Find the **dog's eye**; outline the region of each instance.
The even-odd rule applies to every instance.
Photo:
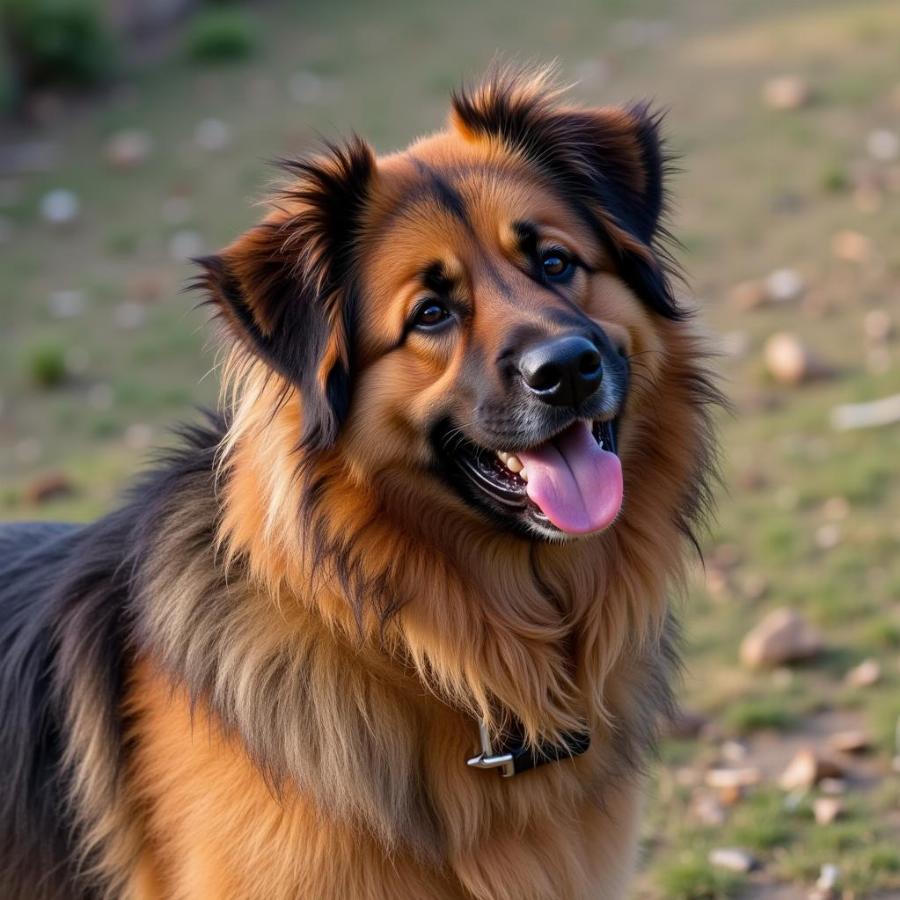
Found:
[[[574,264],[572,258],[563,251],[554,248],[543,251],[540,256],[541,268],[544,276],[551,281],[558,282],[568,280],[574,272]]]
[[[451,314],[447,308],[440,302],[434,300],[425,302],[416,310],[413,320],[413,325],[424,330],[433,329],[445,323],[450,318]]]

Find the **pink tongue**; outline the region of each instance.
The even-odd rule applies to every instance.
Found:
[[[583,534],[601,530],[609,526],[619,513],[623,498],[623,477],[620,461],[616,454],[601,449],[593,436],[589,423],[580,420],[555,438],[535,448],[517,453],[527,472],[527,495],[559,530],[572,534]]]

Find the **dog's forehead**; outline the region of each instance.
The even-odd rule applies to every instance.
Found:
[[[527,221],[568,232],[585,246],[593,242],[593,237],[535,166],[494,141],[469,141],[451,133],[441,133],[418,142],[405,151],[379,159],[376,186],[370,201],[365,232],[369,259],[376,270],[380,262],[391,269],[393,278],[413,277],[427,256],[454,255],[464,262],[474,254],[506,251],[515,240],[515,223]]]

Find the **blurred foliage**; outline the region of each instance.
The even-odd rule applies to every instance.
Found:
[[[240,60],[250,57],[255,51],[258,41],[258,34],[254,21],[250,15],[227,4],[216,4],[196,15],[190,25],[187,36],[187,49],[191,58],[199,62],[214,63],[226,63]]]
[[[93,0],[0,0],[4,33],[12,61],[12,66],[22,90],[38,87],[49,86],[81,88],[98,84],[112,72],[115,62],[115,45],[98,3]]]
[[[48,342],[36,345],[29,350],[27,357],[27,367],[30,380],[37,386],[43,388],[50,388],[60,385],[66,378],[65,351],[61,344]]]

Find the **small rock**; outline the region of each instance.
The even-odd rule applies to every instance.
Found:
[[[231,140],[231,128],[226,122],[216,118],[208,118],[203,120],[195,127],[194,140],[198,147],[209,152],[218,152],[226,148]]]
[[[871,742],[866,732],[860,729],[850,729],[832,734],[828,740],[828,746],[832,749],[839,752],[851,754],[862,753],[870,748]]]
[[[834,890],[837,886],[839,881],[840,871],[836,865],[832,864],[824,864],[821,868],[819,878],[816,883],[816,887],[821,890],[830,891]]]
[[[123,330],[135,330],[139,328],[144,324],[146,317],[145,308],[138,302],[129,300],[117,305],[114,311],[114,320],[117,327]]]
[[[750,311],[764,306],[769,299],[768,291],[763,283],[755,280],[747,280],[737,284],[729,291],[729,301],[740,311]]]
[[[702,794],[695,799],[692,808],[693,814],[698,821],[707,826],[721,826],[726,821],[726,812],[722,805],[713,796],[706,794]]]
[[[160,299],[166,288],[167,283],[164,275],[157,271],[138,273],[129,280],[129,291],[140,303],[151,303]]]
[[[753,870],[758,864],[754,856],[746,850],[741,848],[716,848],[709,853],[709,863],[714,866],[736,872],[747,873]]]
[[[61,319],[76,318],[84,313],[86,304],[83,292],[76,290],[59,290],[51,293],[48,303],[50,313],[54,318]]]
[[[73,491],[72,481],[62,472],[53,472],[39,477],[30,482],[25,488],[23,496],[26,502],[32,505],[39,505],[63,497],[71,495]]]
[[[742,763],[747,758],[747,746],[740,742],[735,740],[728,740],[723,742],[720,748],[720,754],[723,760],[728,763],[734,765]]]
[[[770,613],[754,628],[748,633],[741,644],[740,652],[742,663],[751,668],[770,668],[815,656],[823,649],[824,643],[822,637],[806,620],[793,610],[782,608]]]
[[[113,168],[121,170],[130,170],[138,167],[144,163],[152,151],[152,142],[148,134],[140,130],[132,129],[117,133],[108,142],[105,153],[107,163]]]
[[[843,769],[837,762],[819,754],[812,748],[804,748],[797,752],[787,767],[779,780],[780,787],[788,791],[806,789],[810,789],[825,778],[835,778],[843,775]]]
[[[44,220],[55,227],[63,228],[75,224],[80,214],[80,201],[75,193],[67,189],[55,189],[44,195],[40,203],[40,211]]]
[[[754,786],[760,783],[762,779],[762,772],[757,767],[741,767],[739,768],[715,768],[708,771],[705,777],[706,784],[710,787],[718,789],[724,789],[736,787],[740,788]]]
[[[772,109],[786,111],[796,110],[808,104],[811,98],[811,91],[807,82],[799,76],[793,75],[783,75],[769,80],[765,83],[763,91],[763,99],[766,105]]]
[[[879,343],[887,341],[894,334],[894,323],[890,314],[885,309],[875,309],[867,312],[864,317],[863,322],[863,328],[866,339],[872,342]]]
[[[880,162],[890,162],[896,160],[900,154],[900,139],[896,133],[887,129],[876,129],[869,133],[866,142],[866,147],[869,154],[872,158]]]
[[[854,687],[869,687],[878,683],[881,679],[881,667],[879,662],[874,659],[867,659],[849,671],[845,677],[847,684]]]
[[[822,514],[825,519],[833,522],[845,520],[850,513],[851,509],[849,501],[844,496],[836,495],[826,500],[822,507]]]
[[[740,593],[747,601],[756,602],[764,598],[769,593],[770,583],[767,577],[759,573],[751,572],[744,572],[739,579],[738,588]]]
[[[180,263],[203,254],[205,245],[204,240],[198,232],[190,230],[181,230],[173,234],[169,243],[169,253],[172,259]]]
[[[806,283],[802,276],[795,270],[790,268],[782,268],[772,272],[765,280],[765,289],[768,300],[774,303],[792,302],[801,298],[806,289]]]
[[[767,370],[778,383],[789,385],[796,385],[819,378],[824,377],[833,371],[816,356],[798,336],[787,332],[778,332],[768,339],[764,348],[764,357]]]
[[[833,797],[818,797],[813,804],[813,810],[814,818],[817,824],[824,825],[831,824],[843,813],[844,807],[843,803],[839,798]]]
[[[847,262],[859,264],[864,264],[870,261],[873,255],[872,245],[870,239],[859,232],[850,230],[838,231],[832,238],[831,245],[832,252],[835,258]]]
[[[124,437],[125,446],[132,450],[143,450],[148,448],[152,444],[153,438],[153,430],[150,425],[142,423],[135,423],[127,428]]]
[[[823,795],[832,796],[841,796],[846,793],[847,787],[846,781],[842,778],[823,778],[817,786]]]
[[[835,548],[841,543],[843,536],[842,531],[839,525],[835,523],[828,523],[822,525],[816,529],[814,537],[815,544],[819,549],[826,550],[830,550]]]

